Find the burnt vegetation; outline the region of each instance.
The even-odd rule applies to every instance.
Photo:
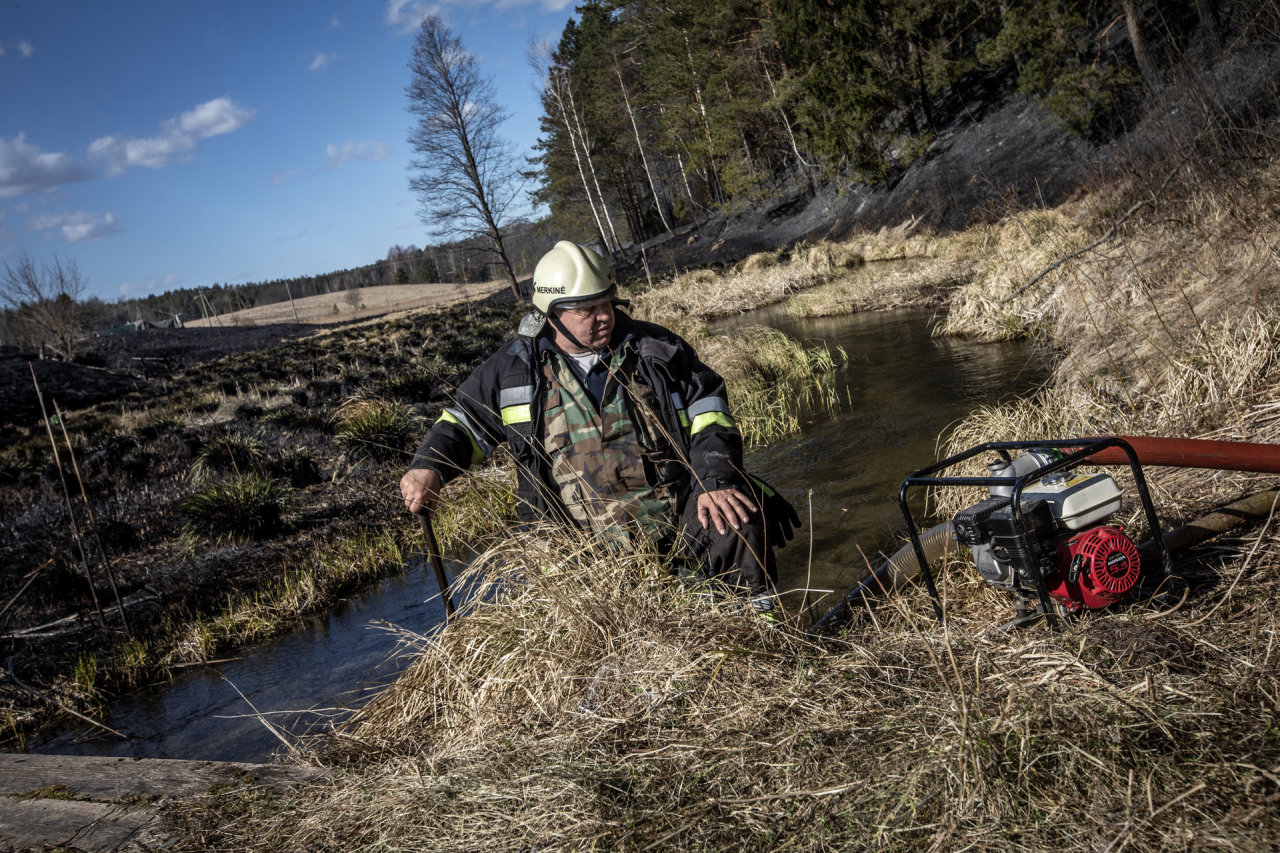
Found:
[[[7,679],[0,695],[10,714],[9,737],[26,738],[55,702],[76,703],[64,684],[76,658],[90,653],[99,659],[98,697],[162,671],[165,665],[194,660],[245,639],[230,632],[201,647],[176,647],[184,626],[217,620],[239,601],[277,593],[283,578],[312,551],[330,549],[333,539],[384,526],[403,536],[396,482],[428,419],[433,420],[453,387],[510,328],[513,308],[505,302],[321,333],[263,347],[259,330],[244,329],[243,352],[212,358],[197,348],[184,357],[167,341],[169,369],[163,377],[134,376],[137,387],[105,403],[63,412],[57,385],[43,387],[57,452],[43,423],[8,424],[8,443],[0,457],[0,505],[7,523],[0,529],[5,657],[20,680],[40,696]],[[149,666],[114,662],[126,643],[142,644]],[[146,352],[146,334],[135,338],[130,352]],[[401,564],[387,559],[376,571],[397,571]],[[36,396],[28,373],[25,395]],[[221,342],[235,347],[230,329]]]

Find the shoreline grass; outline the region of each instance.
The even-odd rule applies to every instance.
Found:
[[[1279,653],[1280,535],[1276,518],[1227,534],[1179,558],[1186,598],[1158,597],[1080,616],[1059,632],[1001,630],[1013,604],[958,557],[937,572],[949,623],[938,626],[925,591],[913,586],[873,610],[859,611],[838,637],[820,642],[693,594],[665,577],[653,557],[606,555],[507,537],[480,558],[493,591],[458,622],[427,638],[405,638],[422,650],[414,665],[310,756],[336,774],[334,782],[294,794],[187,808],[173,815],[190,842],[233,847],[247,838],[273,849],[707,849],[1262,850],[1280,847],[1280,658]],[[982,410],[940,439],[940,454],[991,439],[1059,438],[1081,433],[1162,434],[1280,443],[1279,273],[1266,254],[1280,214],[1260,203],[1276,192],[1280,173],[1266,158],[1247,181],[1165,182],[1159,215],[1119,219],[1149,187],[1121,181],[1053,211],[1024,212],[950,238],[913,234],[901,253],[922,259],[924,288],[875,278],[866,292],[839,291],[849,267],[773,252],[724,273],[689,273],[670,288],[691,337],[711,319],[738,311],[757,271],[762,302],[805,292],[799,311],[837,311],[903,295],[943,301],[937,332],[986,340],[1033,336],[1055,350],[1060,364],[1051,382],[1033,397]],[[1160,468],[1146,472],[1168,523],[1275,481],[1265,475]],[[823,254],[867,260],[856,239]],[[636,301],[661,322],[659,287]],[[1252,221],[1218,214],[1226,206],[1257,211]],[[1231,262],[1205,270],[1207,256]]]

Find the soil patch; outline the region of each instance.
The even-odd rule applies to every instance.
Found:
[[[13,441],[19,434],[16,428],[38,423],[41,413],[32,378],[33,370],[48,407],[54,401],[64,409],[80,408],[121,397],[131,392],[150,392],[157,380],[173,376],[176,372],[229,355],[256,351],[318,332],[316,325],[281,324],[273,325],[207,328],[149,329],[134,333],[94,339],[72,363],[39,358],[8,347],[0,355],[0,447]]]

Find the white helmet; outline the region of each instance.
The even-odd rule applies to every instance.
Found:
[[[541,258],[534,271],[532,300],[535,307],[544,314],[549,314],[553,308],[569,303],[591,299],[616,292],[616,276],[610,264],[598,253],[591,249],[569,241],[561,240]]]

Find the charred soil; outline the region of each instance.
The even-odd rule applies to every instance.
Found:
[[[241,606],[256,596],[281,611],[316,609],[380,572],[399,570],[394,547],[413,531],[403,520],[396,487],[404,461],[455,385],[513,327],[511,301],[502,298],[436,312],[418,312],[348,327],[278,326],[150,331],[99,340],[79,364],[32,360],[11,352],[0,368],[6,405],[5,444],[0,463],[0,581],[5,672],[0,688],[10,746],[27,744],[43,723],[68,710],[91,715],[106,696],[163,675],[167,667],[213,658],[227,647],[258,639],[280,628],[262,609],[246,625]],[[388,420],[353,426],[341,415],[352,400],[376,400]],[[56,461],[31,378],[35,370],[57,444]],[[325,564],[339,550],[347,555],[342,569]]]

